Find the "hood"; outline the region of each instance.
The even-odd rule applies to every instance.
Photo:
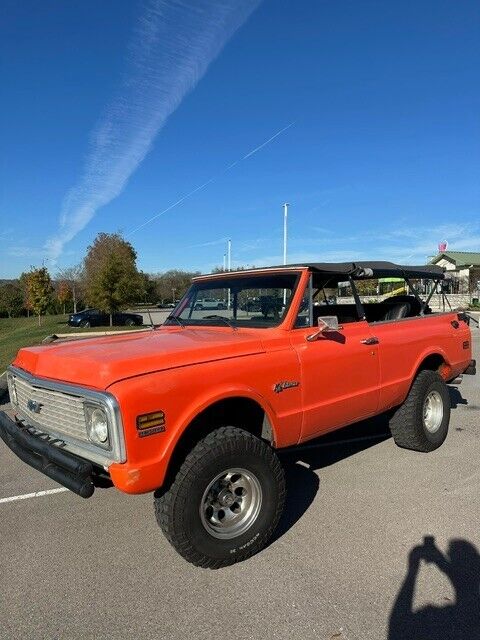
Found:
[[[233,331],[227,328],[191,328],[163,327],[152,331],[67,341],[55,344],[24,348],[19,351],[13,364],[36,376],[67,382],[100,389],[105,389],[116,381],[134,376],[167,369],[264,352],[260,339],[249,331]]]

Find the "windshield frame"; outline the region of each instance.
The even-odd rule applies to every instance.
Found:
[[[249,270],[234,272],[224,272],[217,274],[196,277],[189,288],[174,309],[165,322],[166,326],[179,325],[178,320],[182,322],[183,327],[195,328],[222,327],[228,328],[223,321],[217,318],[209,318],[207,322],[205,318],[192,319],[189,317],[185,318],[180,315],[186,308],[190,308],[190,316],[197,302],[199,293],[204,295],[209,290],[228,288],[232,289],[231,284],[233,280],[274,278],[284,276],[292,276],[292,285],[291,294],[280,317],[267,324],[260,322],[252,322],[252,324],[245,324],[242,319],[238,320],[233,317],[226,317],[234,329],[276,329],[283,326],[288,320],[298,294],[303,270],[299,268],[291,269],[266,268],[265,270]],[[286,288],[279,285],[278,289]],[[224,286],[228,281],[229,287]],[[208,283],[208,287],[201,286]],[[192,294],[196,295],[193,299]]]

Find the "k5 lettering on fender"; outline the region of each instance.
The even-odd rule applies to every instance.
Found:
[[[234,427],[220,427],[201,440],[187,456],[169,489],[155,499],[155,509],[157,521],[167,538],[181,556],[193,564],[206,568],[217,569],[243,560],[253,555],[265,546],[276,528],[283,509],[285,497],[285,482],[283,469],[276,454],[268,444],[244,430]]]

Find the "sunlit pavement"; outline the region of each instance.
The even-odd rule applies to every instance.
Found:
[[[479,637],[478,603],[480,566],[476,549],[480,546],[479,514],[480,478],[480,396],[477,378],[465,376],[461,387],[451,388],[452,414],[450,433],[444,447],[429,455],[400,450],[386,434],[384,419],[362,423],[285,457],[290,491],[286,514],[276,538],[268,548],[245,563],[212,573],[186,564],[170,547],[155,524],[151,496],[128,497],[113,490],[98,490],[90,500],[83,500],[67,491],[0,503],[0,638],[165,638],[298,639],[396,640]],[[59,486],[20,462],[0,442],[0,499],[52,489]]]

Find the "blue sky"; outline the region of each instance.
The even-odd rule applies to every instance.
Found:
[[[448,240],[452,249],[480,251],[480,6],[478,1],[234,0],[121,1],[3,0],[0,24],[1,123],[0,178],[0,277],[12,277],[44,260],[51,270],[78,263],[98,231],[120,231],[135,245],[141,269],[153,273],[172,268],[208,270],[222,263],[227,237],[232,238],[232,264],[274,264],[282,261],[282,202],[290,201],[288,260],[390,259],[407,263],[424,262],[441,240]]]

